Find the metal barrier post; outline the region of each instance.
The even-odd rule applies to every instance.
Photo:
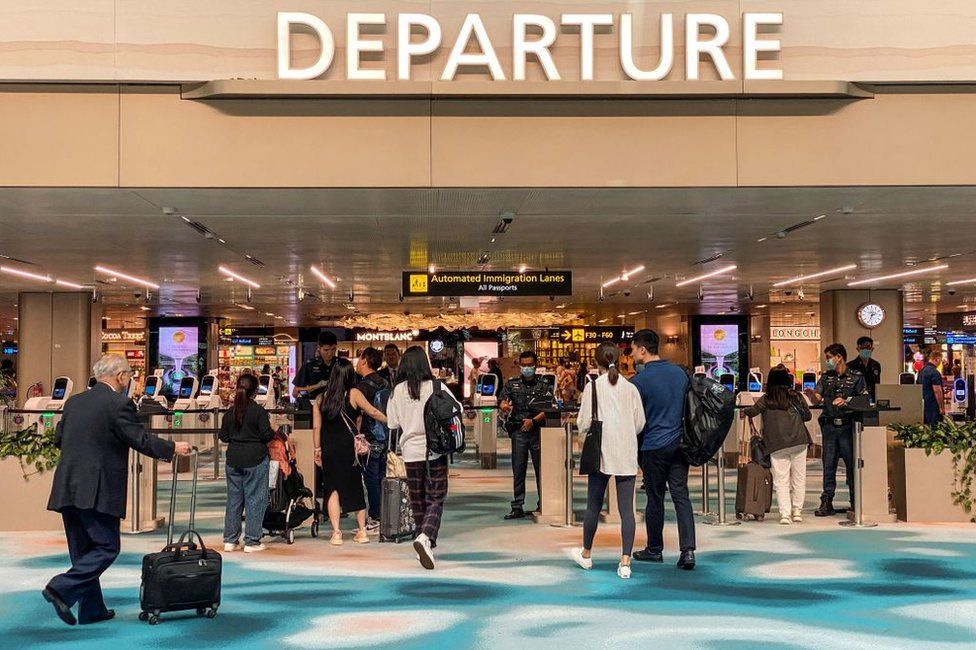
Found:
[[[142,532],[141,519],[141,476],[140,478],[141,466],[139,453],[130,449],[130,459],[131,495],[132,511],[129,523],[129,533],[138,533]]]
[[[720,449],[718,453],[716,461],[717,465],[717,485],[718,501],[717,516],[708,518],[703,522],[709,525],[722,526],[734,526],[742,524],[736,520],[728,521],[726,515],[725,474],[725,454],[724,449]]]
[[[861,528],[870,527],[876,527],[878,523],[870,522],[864,522],[863,517],[863,509],[862,470],[863,466],[862,451],[862,446],[863,424],[860,418],[856,418],[854,423],[853,432],[853,452],[855,460],[854,477],[854,521],[846,520],[839,522],[840,526]]]
[[[710,511],[710,490],[709,471],[710,461],[704,464],[701,469],[702,473],[702,508],[697,514],[705,516],[712,514]]]
[[[564,517],[564,522],[561,524],[551,524],[555,527],[569,528],[580,526],[574,521],[573,498],[574,479],[573,472],[573,444],[572,429],[573,425],[571,417],[565,424],[566,436],[565,468],[566,472],[566,487]]]
[[[215,480],[219,478],[220,466],[220,446],[219,433],[220,429],[219,422],[219,409],[213,409],[213,425],[214,429],[213,452],[214,456],[213,463],[213,479]]]

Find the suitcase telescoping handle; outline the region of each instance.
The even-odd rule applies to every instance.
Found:
[[[195,522],[195,517],[198,471],[198,465],[199,455],[197,447],[193,447],[190,455],[192,471],[192,482],[188,532],[193,530]],[[174,536],[174,523],[176,507],[176,499],[178,472],[178,464],[175,457],[172,463],[172,480],[170,500],[170,508],[167,535],[167,546],[172,545]]]

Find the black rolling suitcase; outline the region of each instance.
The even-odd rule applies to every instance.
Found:
[[[198,455],[194,451],[192,459],[192,488],[188,529],[177,542],[173,543],[173,528],[177,479],[178,473],[174,464],[168,527],[167,544],[160,552],[144,555],[140,593],[141,612],[139,620],[148,621],[150,625],[156,625],[162,613],[175,611],[196,610],[197,615],[214,618],[220,603],[221,589],[222,559],[219,553],[206,547],[200,535],[194,530],[198,469]]]
[[[387,477],[381,480],[381,497],[379,541],[396,543],[413,538],[415,526],[410,500],[407,480]]]
[[[771,509],[773,488],[770,470],[755,462],[750,462],[738,468],[735,511],[737,519],[742,519],[747,515],[751,515],[758,520],[762,520]]]

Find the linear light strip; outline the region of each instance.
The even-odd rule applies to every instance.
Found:
[[[968,278],[970,279],[959,280],[946,283],[946,286],[954,286],[964,284],[969,284],[976,283],[976,278]]]
[[[121,278],[148,288],[159,289],[159,285],[143,279],[133,276],[99,265],[95,267],[95,270],[101,273],[119,278]]]
[[[789,279],[774,283],[772,287],[779,287],[801,282],[857,268],[857,264],[849,264],[843,266],[811,274],[794,277]]]
[[[737,269],[737,265],[732,264],[708,273],[676,283],[676,287],[686,286],[686,285],[691,284],[710,278],[728,273]]]
[[[244,283],[256,289],[260,289],[261,285],[245,277],[238,274],[222,265],[217,268],[220,272],[227,276]]]
[[[606,288],[616,283],[621,281],[625,281],[629,280],[631,276],[644,270],[645,266],[641,265],[629,271],[626,271],[620,275],[602,284],[602,288]]]
[[[330,288],[335,289],[337,286],[335,282],[325,274],[322,270],[314,265],[310,267],[311,272]]]
[[[910,271],[880,276],[851,282],[846,286],[858,286],[894,279],[913,276],[943,270],[948,268],[948,264],[938,265],[938,266],[915,269]]]
[[[54,280],[57,285],[75,289],[82,290],[86,289],[85,286],[74,283],[60,279]]]
[[[51,276],[44,276],[40,275],[5,266],[0,266],[0,271],[5,273],[22,277],[50,283],[54,281]]]

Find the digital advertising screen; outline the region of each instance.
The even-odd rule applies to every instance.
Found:
[[[716,381],[728,384],[731,376],[735,389],[745,389],[748,369],[748,320],[741,318],[699,316],[695,318],[691,328],[693,343],[693,365],[702,367],[706,376]]]
[[[465,398],[471,398],[474,389],[474,385],[471,379],[472,375],[472,369],[477,365],[479,372],[487,372],[488,368],[487,363],[489,359],[494,358],[498,356],[498,343],[494,341],[470,341],[464,343],[464,358],[463,362],[464,366],[464,381],[463,394]]]
[[[158,368],[163,370],[162,389],[162,395],[175,395],[183,378],[189,376],[198,376],[205,359],[201,359],[199,343],[199,331],[196,325],[184,326],[186,327],[160,326],[159,331],[158,356]]]

